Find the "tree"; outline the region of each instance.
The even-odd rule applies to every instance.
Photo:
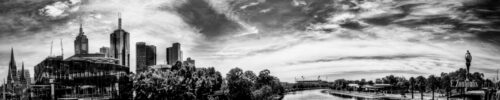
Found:
[[[234,68],[230,70],[226,77],[228,82],[229,94],[231,99],[234,100],[252,100],[252,95],[251,88],[252,84],[251,80],[250,80],[244,76],[243,71],[239,68]]]
[[[171,70],[176,70],[181,69],[182,65],[182,62],[179,61],[175,62],[175,63],[171,68]]]
[[[258,78],[255,73],[249,70],[244,72],[245,77],[249,78],[251,81],[255,82],[257,79]]]
[[[256,82],[258,78],[254,73],[254,72],[247,70],[249,71],[245,71],[244,74],[245,78],[246,78],[252,82],[251,86],[250,86],[252,91],[256,90],[255,85]]]
[[[388,75],[390,76],[387,76],[384,78],[381,79],[385,82],[383,83],[387,83],[391,85],[391,93],[393,93],[394,89],[393,89],[397,84],[398,82],[398,78],[393,75]]]
[[[451,89],[452,89],[450,85],[451,85],[450,80],[451,82],[451,75],[450,77],[448,73],[441,73],[441,78],[440,82],[441,84],[441,88],[444,89],[445,93],[446,91],[447,99],[449,99],[449,97],[451,94],[450,95]]]
[[[425,77],[421,76],[419,76],[416,78],[416,82],[419,90],[421,94],[421,99],[423,100],[423,95],[424,97],[423,92],[425,92],[426,82],[426,81]]]
[[[194,99],[201,100],[208,100],[211,95],[221,87],[223,82],[222,77],[218,71],[215,71],[213,67],[207,68],[201,68],[197,69],[192,66],[177,66],[178,70],[151,70],[139,74],[133,75],[133,89],[136,93],[135,99],[142,100],[161,100],[165,99],[172,100],[190,100]]]
[[[366,85],[366,80],[365,79],[361,79],[358,84],[360,88],[357,90],[360,91],[363,89],[361,87],[364,85]]]
[[[430,75],[427,80],[427,85],[432,92],[432,100],[434,100],[434,94],[436,89],[440,86],[439,77],[433,76],[435,75]]]
[[[270,99],[274,97],[277,97],[281,95],[284,95],[284,89],[281,84],[281,83],[278,78],[275,77],[269,74],[271,73],[269,70],[265,69],[260,72],[259,73],[255,87],[258,90],[253,92],[256,93],[262,93],[266,95],[255,95],[256,99]]]
[[[333,82],[335,88],[339,90],[347,88],[348,84],[348,81],[344,79],[338,79]]]
[[[374,85],[375,83],[371,80],[366,83],[369,85]]]
[[[468,77],[470,81],[474,81],[478,83],[477,84],[480,86],[478,87],[483,87],[483,83],[485,82],[484,75],[483,73],[475,72],[469,75],[471,76]]]
[[[414,90],[416,83],[415,85],[416,81],[414,77],[410,77],[409,81],[410,85],[410,89],[412,96],[412,100],[414,97]]]

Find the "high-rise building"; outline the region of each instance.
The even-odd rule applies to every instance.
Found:
[[[9,66],[8,72],[7,81],[8,84],[12,84],[16,82],[17,80],[17,72],[16,61],[15,63],[13,48],[11,48],[11,56]]]
[[[146,49],[147,53],[146,55],[148,55],[147,58],[148,60],[146,61],[148,65],[156,65],[157,56],[156,47],[157,46],[152,45],[148,45]]]
[[[176,63],[177,61],[181,61],[182,63],[182,53],[180,45],[180,43],[174,43],[173,42],[172,47],[168,47],[167,50],[167,64],[172,65]]]
[[[105,57],[109,57],[110,53],[110,48],[108,47],[101,47],[99,51],[99,53],[106,55],[105,56]]]
[[[84,35],[83,28],[82,29],[82,24],[80,24],[80,28],[79,33],[74,42],[75,50],[75,54],[88,54],[88,40],[86,35]]]
[[[187,60],[183,62],[184,65],[191,66],[195,66],[195,60],[194,60],[189,57],[186,59]]]
[[[122,29],[121,24],[122,18],[121,20],[121,16],[118,20],[118,29],[113,32],[110,36],[110,57],[118,59],[118,63],[117,64],[125,66],[130,67],[130,45],[129,47],[130,42],[130,38],[129,33]]]
[[[146,45],[146,43],[144,42],[137,42],[136,45],[136,65],[137,63],[136,72],[138,73],[142,72],[148,69],[148,66],[156,65],[156,46],[152,45]]]
[[[166,50],[166,61],[167,65],[172,65],[170,61],[171,61],[170,54],[171,56],[170,52],[172,48],[171,47],[167,47]]]

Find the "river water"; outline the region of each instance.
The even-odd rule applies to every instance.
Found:
[[[314,90],[309,90],[299,91],[291,92],[285,95],[283,99],[284,100],[358,100],[358,99],[351,97],[343,97],[331,95],[327,93],[320,92],[326,89],[316,89]]]

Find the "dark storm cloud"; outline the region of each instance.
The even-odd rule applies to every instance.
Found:
[[[413,27],[429,25],[436,24],[443,24],[450,25],[454,26],[449,33],[450,34],[457,32],[465,32],[470,33],[476,35],[479,39],[483,41],[500,45],[499,41],[500,39],[500,31],[497,30],[500,25],[500,1],[496,0],[478,0],[471,2],[464,2],[462,6],[450,8],[457,12],[453,17],[445,15],[431,16],[419,16],[419,19],[407,20],[392,23],[397,24],[406,27]],[[402,7],[404,12],[405,16],[409,13],[412,13],[415,9],[412,8],[420,6],[423,4],[408,4],[408,6]],[[387,20],[390,22],[394,20]]]
[[[487,42],[493,43],[497,45],[500,45],[500,30],[498,30],[500,26],[500,1],[496,0],[479,0],[474,4],[468,5],[464,7],[464,10],[469,11],[469,12],[474,14],[481,19],[483,19],[489,21],[490,23],[484,26],[479,28],[481,30],[474,30],[473,33],[476,33],[480,40],[483,40]]]
[[[333,58],[333,57],[326,58],[313,60],[307,61],[300,61],[296,63],[288,63],[291,65],[304,64],[313,63],[330,62],[336,61],[349,60],[392,60],[407,59],[423,57],[427,57],[428,56],[420,55],[396,55],[392,56],[349,56]]]
[[[60,4],[72,4],[73,2],[66,0],[49,0],[33,1],[29,0],[29,1],[24,0],[22,1],[8,1],[0,2],[0,21],[0,30],[1,32],[0,37],[7,37],[11,38],[24,37],[28,35],[36,34],[39,32],[52,30],[55,26],[59,26],[65,24],[72,19],[76,17],[75,15],[67,15],[55,18],[51,18],[57,16],[49,16],[45,15],[47,10],[44,10],[45,7],[52,5],[56,3],[60,2]],[[73,5],[68,5],[69,8],[73,7]],[[62,14],[67,14],[67,12],[63,12]]]
[[[188,1],[178,8],[177,7],[178,12],[182,15],[184,20],[189,24],[199,29],[200,29],[200,33],[201,33],[209,39],[215,39],[218,37],[230,34],[234,34],[239,32],[243,30],[243,26],[238,23],[234,21],[228,17],[224,14],[216,11],[213,7],[211,7],[207,1],[203,0],[186,0]]]

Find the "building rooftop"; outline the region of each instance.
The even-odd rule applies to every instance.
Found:
[[[98,53],[94,53],[90,54],[80,54],[74,55],[64,60],[67,61],[86,61],[98,63],[107,63],[114,64],[117,60],[118,59],[107,57],[104,55],[106,54]]]

